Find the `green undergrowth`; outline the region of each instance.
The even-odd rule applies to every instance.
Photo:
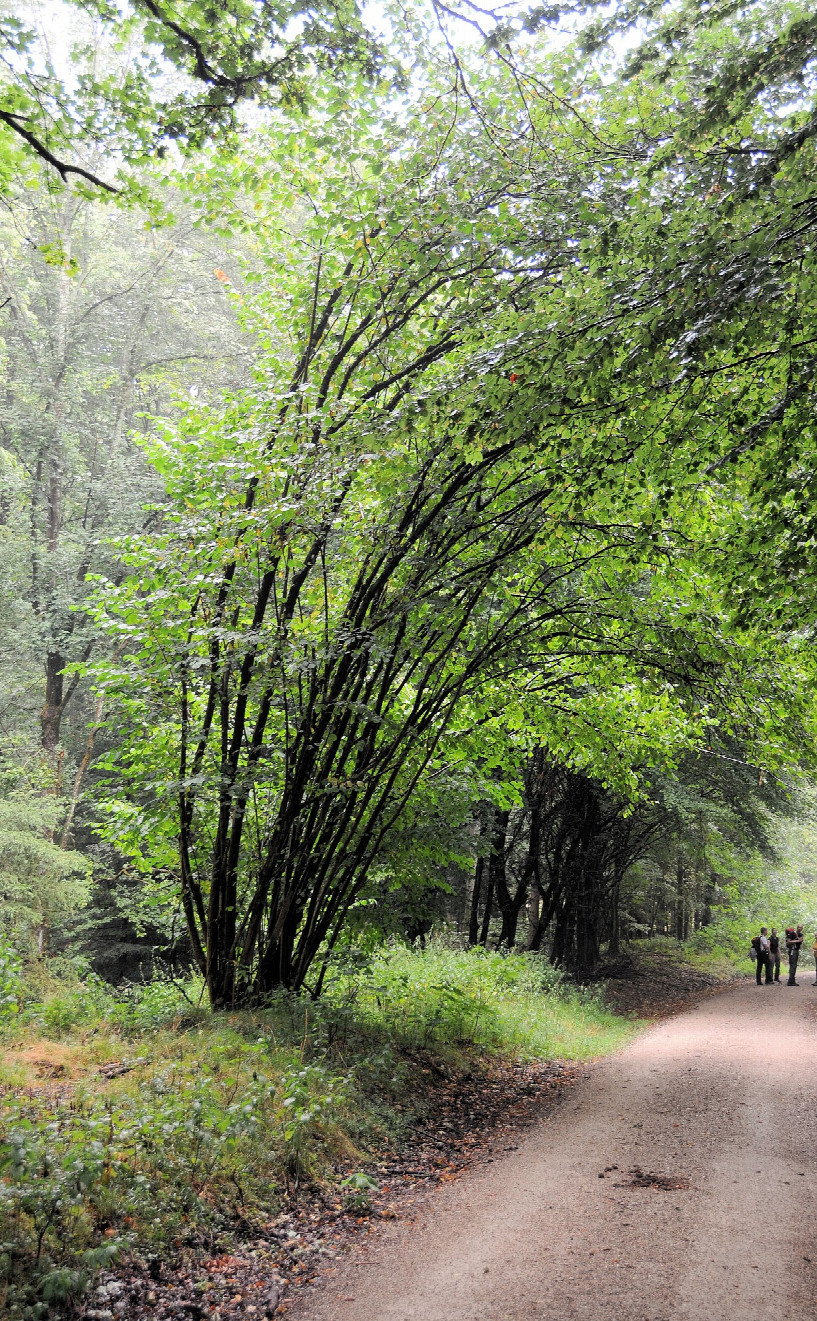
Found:
[[[569,987],[537,956],[430,948],[422,953],[395,946],[353,967],[351,954],[337,961],[320,1001],[280,994],[257,1010],[212,1014],[203,1003],[200,985],[161,982],[120,992],[69,967],[22,969],[6,946],[0,949],[3,1114],[0,1142],[0,1310],[17,1319],[69,1315],[101,1266],[125,1254],[173,1256],[201,1246],[222,1247],[264,1228],[305,1181],[338,1181],[340,1196],[359,1197],[353,1169],[373,1152],[410,1143],[413,1128],[434,1106],[432,1079],[481,1068],[492,1057],[587,1059],[624,1045],[636,1028],[604,1008],[598,993]],[[345,1189],[333,1169],[343,1164]]]
[[[750,939],[746,938],[746,949],[718,939],[717,934],[709,928],[704,928],[684,942],[666,936],[656,936],[635,942],[628,946],[628,951],[639,966],[654,965],[661,968],[676,967],[680,970],[687,968],[706,974],[720,981],[729,981],[739,974],[747,972],[749,966],[747,954]]]
[[[542,957],[477,950],[458,951],[432,944],[422,955],[399,945],[384,951],[373,959],[363,974],[339,972],[329,984],[327,999],[330,1018],[348,1012],[359,1028],[414,1046],[469,1046],[531,1058],[585,1059],[607,1053],[625,1042],[632,1031],[619,1017],[605,1009],[599,988],[579,988],[565,981]]]

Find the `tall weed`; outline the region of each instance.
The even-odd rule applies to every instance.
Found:
[[[397,944],[386,946],[373,957],[364,971],[336,972],[326,991],[327,1007],[385,1033],[391,1039],[409,1047],[424,1049],[434,1045],[474,1046],[493,1051],[513,1051],[524,1056],[586,1058],[616,1047],[632,1035],[626,1024],[603,1007],[598,990],[573,986],[539,954],[453,948],[434,941],[422,952]]]

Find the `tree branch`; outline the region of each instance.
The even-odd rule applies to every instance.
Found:
[[[20,122],[22,117],[12,112],[0,109],[0,122],[4,123],[24,140],[33,150],[39,156],[55,169],[62,179],[67,182],[68,175],[73,174],[80,176],[93,185],[115,195],[120,195],[121,190],[109,184],[81,166],[72,165],[59,159],[40,139]]]

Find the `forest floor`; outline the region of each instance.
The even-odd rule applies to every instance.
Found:
[[[590,1067],[538,1121],[496,1158],[486,1155],[465,1174],[417,1203],[409,1220],[395,1221],[366,1236],[343,1263],[329,1263],[319,1287],[302,1293],[289,1312],[289,1321],[526,1321],[561,1315],[577,1321],[703,1321],[716,1311],[734,1321],[755,1321],[772,1292],[776,1311],[787,1321],[812,1321],[817,1300],[817,1248],[812,1227],[817,1209],[817,1114],[813,1101],[813,1065],[817,1040],[817,992],[806,970],[799,986],[756,987],[751,977],[650,1028],[630,1045]]]
[[[175,1317],[206,1317],[216,1321],[285,1314],[307,1286],[331,1272],[363,1243],[378,1240],[384,1223],[411,1223],[430,1208],[437,1189],[505,1159],[530,1140],[527,1134],[553,1116],[588,1075],[588,1065],[580,1062],[476,1059],[470,1071],[426,1050],[412,1060],[413,1075],[426,1096],[408,1141],[372,1152],[362,1165],[359,1157],[334,1162],[333,1179],[292,1188],[289,1202],[261,1234],[249,1233],[227,1251],[198,1252],[167,1263],[156,1257],[146,1269],[133,1263],[102,1276],[92,1297],[80,1309],[80,1315],[101,1321],[120,1315],[139,1321]],[[631,954],[606,968],[605,1000],[619,1013],[656,1020],[716,991],[734,974],[729,968],[704,973],[664,950],[649,948]],[[338,1185],[342,1177],[362,1170],[377,1187],[360,1195],[357,1206],[339,1196]]]
[[[410,1220],[431,1193],[478,1164],[490,1164],[515,1150],[527,1130],[553,1108],[588,1071],[585,1063],[489,1061],[472,1073],[446,1072],[431,1052],[415,1058],[418,1075],[426,1074],[431,1103],[427,1119],[418,1122],[412,1142],[396,1150],[391,1145],[362,1164],[360,1159],[334,1162],[333,1182],[309,1183],[292,1189],[289,1204],[261,1234],[251,1233],[227,1252],[187,1254],[168,1263],[156,1257],[146,1271],[136,1260],[101,1275],[93,1297],[77,1310],[90,1321],[111,1321],[119,1315],[134,1321],[160,1321],[178,1316],[223,1321],[281,1316],[288,1312],[291,1300],[388,1221]],[[376,1191],[365,1195],[357,1208],[345,1203],[337,1188],[342,1175],[363,1169],[376,1185]]]
[[[743,975],[730,963],[721,958],[707,961],[699,956],[693,964],[684,950],[672,940],[630,946],[618,959],[602,964],[597,975],[605,983],[605,1003],[617,1013],[652,1020],[679,1012],[702,997],[716,993]],[[746,969],[751,967],[747,958]]]

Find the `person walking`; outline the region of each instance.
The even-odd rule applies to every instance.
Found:
[[[786,942],[789,965],[789,975],[787,985],[792,986],[799,985],[796,981],[796,974],[800,950],[803,943],[803,926],[799,923],[796,928],[792,926],[786,929]]]
[[[780,969],[781,965],[780,942],[776,928],[772,927],[769,938],[771,967],[773,971],[773,980],[776,984],[780,984]]]
[[[815,963],[815,981],[812,985],[817,986],[817,930],[814,935],[813,950],[813,955]]]
[[[770,949],[769,939],[766,926],[760,928],[760,934],[752,939],[751,944],[756,953],[756,979],[757,985],[761,985],[761,975],[765,968],[765,984],[770,984],[772,980],[771,972]]]

